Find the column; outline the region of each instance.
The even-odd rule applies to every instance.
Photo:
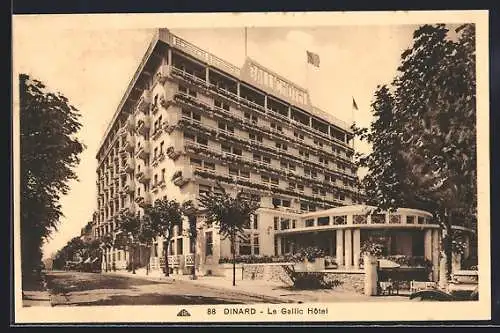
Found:
[[[432,261],[432,229],[428,229],[424,231],[424,256],[426,260]]]
[[[291,108],[292,107],[288,106],[288,118],[292,119],[290,118],[292,118],[291,113]]]
[[[360,251],[360,230],[359,228],[353,230],[353,241],[352,239],[353,245],[353,264],[356,269],[360,268],[359,267]]]
[[[344,247],[345,261],[345,267],[347,268],[351,268],[352,266],[352,229],[346,229],[345,232],[345,243]]]
[[[465,245],[464,254],[464,259],[468,259],[470,255],[470,235],[466,234],[465,236],[464,234],[464,241]]]
[[[208,86],[210,82],[209,79],[209,69],[208,66],[205,70],[206,73],[205,74],[206,85]]]
[[[344,265],[343,254],[344,250],[343,243],[343,231],[342,229],[338,229],[337,231],[336,229],[336,261],[339,267]]]
[[[240,96],[240,82],[237,82],[237,95],[239,99]]]
[[[433,268],[432,277],[433,281],[437,281],[439,276],[439,270],[440,248],[440,239],[439,230],[437,229],[433,229],[432,232],[432,260]]]
[[[274,236],[276,237],[277,245],[277,255],[282,255],[282,250],[281,246],[282,246],[281,244],[282,240],[280,236]]]
[[[264,97],[264,107],[267,112],[268,99],[268,97],[266,94]]]
[[[172,50],[169,46],[167,53],[167,62],[169,66],[172,66]]]

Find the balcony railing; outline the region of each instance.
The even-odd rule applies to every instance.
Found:
[[[316,154],[319,151],[317,147],[307,144],[302,141],[289,136],[282,132],[277,130],[267,129],[261,126],[246,118],[237,116],[229,111],[216,106],[209,105],[192,96],[179,92],[174,97],[175,100],[189,107],[193,107],[197,109],[200,109],[212,115],[216,115],[223,120],[232,119],[234,124],[238,124],[245,129],[255,131],[272,139],[276,138],[290,142],[297,146],[300,150],[306,148],[311,152]],[[336,159],[340,159],[349,164],[353,164],[353,162],[346,157],[343,157],[339,154],[327,151],[321,151],[322,154],[330,156]],[[347,173],[344,170],[343,173]]]
[[[144,90],[141,96],[137,105],[137,109],[142,112],[147,113],[148,109],[149,111],[149,106],[151,102],[151,92],[148,90]]]
[[[194,254],[186,254],[185,257],[185,266],[194,266],[195,263],[194,262],[195,258],[194,260]]]
[[[127,137],[125,145],[125,150],[129,152],[133,152],[135,145],[135,138],[132,134],[128,134]]]
[[[131,113],[128,117],[126,126],[128,131],[131,132],[135,130],[135,116],[132,114]]]
[[[180,259],[178,255],[171,255],[167,257],[168,259],[168,263],[170,267],[174,267],[179,266],[180,262]]]
[[[149,116],[144,116],[140,118],[137,121],[136,131],[141,134],[144,135],[149,132],[149,130],[151,126],[151,121]]]
[[[149,142],[144,142],[144,144],[143,145],[138,147],[137,154],[138,157],[142,159],[146,159],[149,156],[150,152],[150,146]]]
[[[180,170],[174,173],[172,177],[172,181],[175,185],[179,187],[183,187],[185,185],[193,178],[193,174],[191,169],[189,168],[185,168],[184,170]]]
[[[136,176],[137,180],[142,183],[148,183],[151,178],[151,172],[149,168],[145,168],[144,170],[137,173]]]
[[[128,157],[127,159],[127,163],[125,165],[125,171],[128,173],[130,173],[134,171],[135,169],[135,159],[131,157]]]
[[[222,88],[216,88],[214,85],[210,84],[209,87],[222,95],[223,97],[232,99],[233,102],[239,105],[250,109],[255,110],[262,114],[267,118],[270,118],[276,120],[289,122],[289,124],[296,128],[307,131],[317,137],[322,137],[320,138],[325,139],[329,142],[332,141],[340,145],[345,148],[352,150],[352,148],[347,143],[329,135],[329,134],[308,126],[289,118],[282,115],[271,112],[267,112],[264,107],[252,101],[239,97],[235,94],[225,91],[225,93],[221,93]],[[187,83],[199,80],[201,84],[206,82],[196,77],[193,81],[193,76],[176,68],[175,67],[176,75],[178,72],[178,77],[184,79]]]

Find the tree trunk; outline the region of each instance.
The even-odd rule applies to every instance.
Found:
[[[150,265],[151,249],[148,245],[147,251],[147,255],[146,268],[146,275],[150,274],[149,273]]]
[[[105,272],[108,272],[108,267],[107,256],[107,252],[105,248],[104,253],[104,258],[105,268]]]
[[[135,269],[135,247],[133,243],[132,243],[131,247],[132,251],[131,250],[132,254],[131,264],[132,266],[132,274],[136,274]]]
[[[235,280],[236,270],[235,253],[236,246],[235,245],[235,232],[233,229],[233,235],[231,239],[231,244],[233,251],[232,250],[233,262],[233,286],[235,286]]]
[[[166,246],[164,248],[165,266],[165,276],[169,277],[169,270],[168,257],[168,253],[170,245],[170,240],[167,239],[166,242]]]

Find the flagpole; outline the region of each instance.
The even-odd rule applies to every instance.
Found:
[[[245,27],[244,30],[244,44],[245,56],[245,60],[247,57],[247,27]]]

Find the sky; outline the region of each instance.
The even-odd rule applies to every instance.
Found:
[[[58,230],[44,246],[44,256],[48,257],[62,247],[73,237],[79,235],[81,228],[91,219],[92,213],[96,208],[96,153],[101,139],[152,37],[153,29],[89,29],[61,28],[58,24],[53,28],[47,25],[33,38],[33,29],[16,29],[14,41],[14,68],[16,72],[28,74],[46,84],[49,90],[60,91],[82,114],[81,121],[83,128],[76,136],[88,147],[81,155],[81,162],[75,170],[79,178],[78,182],[70,182],[71,192],[61,199],[63,214]],[[248,28],[247,55],[264,66],[309,90],[312,104],[348,123],[353,121],[362,126],[369,126],[371,120],[370,105],[377,85],[390,83],[395,75],[403,51],[411,46],[412,34],[418,25],[330,26],[316,27],[284,27],[270,28],[256,27]],[[202,29],[170,29],[173,33],[239,67],[243,65],[245,55],[244,28]],[[320,58],[319,69],[306,64],[306,50],[316,53]],[[365,143],[355,142],[355,150],[367,153],[369,148]],[[354,97],[359,110],[353,112],[352,103]]]

